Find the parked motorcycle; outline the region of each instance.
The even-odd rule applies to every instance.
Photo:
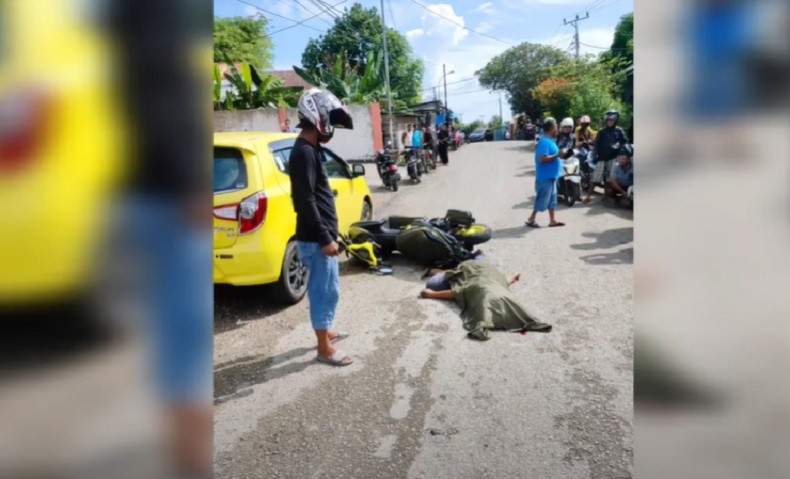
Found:
[[[562,197],[565,203],[568,207],[572,207],[581,197],[581,182],[580,161],[578,157],[578,150],[573,150],[574,154],[563,161],[563,175],[558,179],[557,190],[557,196]]]
[[[415,150],[411,148],[407,148],[405,152],[405,159],[406,163],[407,173],[412,182],[417,183],[421,183],[422,169],[420,165],[419,155],[416,154]]]
[[[398,171],[397,165],[395,161],[385,154],[385,150],[380,150],[376,158],[377,170],[385,188],[391,188],[394,192],[398,191],[398,187],[401,177]],[[388,148],[391,148],[391,144],[388,144]]]
[[[437,167],[436,156],[433,152],[434,148],[431,147],[423,150],[423,156],[425,157],[425,161],[427,169],[431,170],[435,170]]]
[[[583,191],[588,191],[590,187],[593,167],[590,161],[591,157],[591,150],[585,145],[578,149],[576,156],[579,160],[580,166],[580,175],[581,179],[580,186]]]
[[[370,241],[376,245],[383,258],[388,258],[393,252],[397,251],[396,241],[398,236],[407,228],[411,226],[429,225],[437,228],[451,235],[460,241],[466,249],[472,252],[476,245],[490,241],[492,234],[491,228],[483,224],[475,223],[475,218],[468,212],[456,210],[448,210],[444,217],[430,219],[418,217],[392,216],[381,220],[363,221],[352,224],[349,234],[353,242]]]

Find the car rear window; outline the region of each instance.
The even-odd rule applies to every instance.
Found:
[[[248,186],[246,167],[243,156],[240,150],[231,148],[218,147],[214,149],[213,172],[213,189],[214,193],[230,191],[242,189]]]

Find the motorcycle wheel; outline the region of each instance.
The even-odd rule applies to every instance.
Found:
[[[467,249],[472,249],[473,246],[487,242],[492,238],[492,229],[486,225],[480,224],[473,224],[468,227],[458,229],[454,234],[456,238],[463,242]]]
[[[580,196],[580,190],[579,185],[574,183],[569,186],[570,187],[566,186],[566,189],[571,191],[566,191],[564,196],[566,205],[569,207],[572,207]]]
[[[397,192],[399,187],[398,182],[399,181],[391,181],[391,188],[393,192]]]

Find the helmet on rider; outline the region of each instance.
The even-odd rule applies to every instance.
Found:
[[[561,129],[564,131],[565,128],[571,128],[571,130],[574,126],[574,121],[571,117],[567,117],[562,120],[562,121],[560,125]]]
[[[332,92],[313,88],[304,92],[301,96],[298,103],[298,116],[300,120],[299,128],[313,127],[318,131],[319,141],[326,144],[333,136],[335,128],[353,129],[353,123],[352,118],[348,110]]]
[[[621,113],[617,110],[610,110],[605,113],[604,117],[604,121],[607,126],[609,121],[614,121],[614,125],[616,125],[619,120],[620,114]]]
[[[582,116],[580,120],[580,124],[583,126],[589,126],[589,125],[591,122],[591,120],[589,116],[585,115],[583,116]]]

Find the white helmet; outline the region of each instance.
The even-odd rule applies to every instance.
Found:
[[[318,130],[320,142],[327,142],[332,138],[335,128],[353,129],[353,124],[351,116],[348,110],[334,94],[317,88],[312,88],[301,95],[298,105],[298,116],[300,120],[300,127],[304,128],[305,123],[312,125]]]
[[[571,117],[567,117],[562,120],[562,121],[560,125],[561,128],[568,127],[574,127],[574,121]]]

